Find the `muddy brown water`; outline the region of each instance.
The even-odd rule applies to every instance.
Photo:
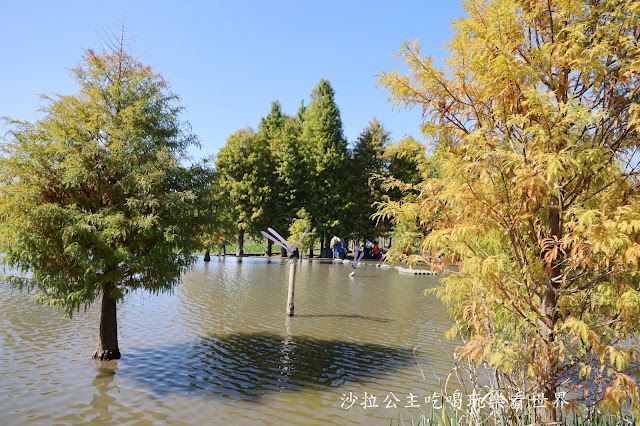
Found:
[[[200,259],[172,294],[153,295],[140,291],[129,294],[118,307],[119,340],[122,360],[104,362],[90,359],[97,343],[99,303],[67,320],[60,312],[32,303],[30,295],[0,284],[0,424],[354,424],[389,424],[391,419],[416,419],[426,407],[424,400],[451,370],[454,343],[437,339],[452,323],[442,304],[433,296],[423,296],[422,290],[436,286],[439,277],[403,274],[368,263],[358,268],[354,278],[348,276],[353,270],[348,264],[303,260],[297,267],[295,317],[285,317],[289,267],[279,259],[215,257],[207,264]],[[426,383],[418,367],[418,361],[425,374]]]

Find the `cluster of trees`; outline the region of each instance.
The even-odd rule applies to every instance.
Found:
[[[37,289],[36,300],[65,310],[68,316],[100,297],[102,304],[99,341],[94,357],[102,359],[120,358],[117,333],[116,304],[129,291],[142,288],[155,292],[170,291],[179,281],[182,273],[194,262],[193,252],[238,235],[240,255],[244,233],[256,234],[270,226],[297,239],[308,225],[326,249],[330,233],[359,237],[380,234],[371,218],[374,202],[380,199],[379,186],[371,178],[397,168],[399,175],[415,175],[425,159],[425,147],[410,138],[392,145],[389,134],[376,119],[360,136],[353,151],[349,150],[330,83],[322,79],[311,95],[311,102],[295,116],[285,115],[276,101],[256,132],[245,128],[231,135],[216,159],[196,161],[189,157],[187,149],[200,143],[186,122],[181,119],[182,108],[163,77],[131,56],[121,39],[101,54],[89,49],[73,74],[80,87],[78,94],[45,99],[40,120],[32,122],[3,119],[8,132],[2,139],[0,162],[0,248],[3,264],[19,273],[2,277],[20,288]],[[312,249],[312,238],[302,246]]]
[[[388,232],[388,227],[372,218],[376,210],[375,203],[388,199],[397,200],[403,195],[397,191],[386,194],[382,191],[379,179],[391,172],[403,179],[417,180],[426,162],[425,146],[409,137],[392,144],[390,135],[376,118],[362,131],[351,150],[344,136],[340,112],[336,104],[334,91],[329,82],[323,79],[313,90],[308,106],[302,105],[295,116],[284,114],[278,101],[274,101],[268,114],[261,119],[257,132],[250,128],[242,129],[230,136],[215,160],[214,205],[225,206],[223,212],[216,206],[218,222],[212,224],[206,244],[215,244],[221,237],[227,241],[237,236],[237,255],[243,254],[243,241],[246,233],[257,236],[269,226],[294,239],[308,225],[312,231],[305,244],[313,257],[313,240],[320,240],[321,256],[328,256],[330,238],[334,234],[350,238],[370,238]],[[267,241],[266,255],[271,256],[271,242]]]
[[[308,226],[313,229],[305,247],[318,238],[326,251],[332,233],[358,238],[396,231],[397,259],[408,261],[427,258],[427,251],[441,250],[460,258],[460,272],[446,275],[437,291],[456,322],[450,333],[466,339],[461,353],[496,370],[503,388],[541,394],[548,406],[535,412],[537,423],[555,423],[560,389],[585,394],[584,401],[615,410],[626,404],[640,412],[640,396],[634,369],[640,361],[637,327],[640,311],[640,1],[594,0],[490,0],[465,2],[466,17],[455,22],[447,68],[438,70],[416,43],[406,42],[400,54],[409,72],[381,74],[380,81],[398,105],[421,107],[427,120],[422,127],[426,137],[434,141],[433,158],[425,159],[425,147],[410,137],[394,144],[381,123],[373,119],[349,150],[330,83],[321,79],[308,105],[289,117],[275,101],[256,131],[244,128],[232,135],[214,160],[185,165],[186,148],[199,142],[180,118],[181,108],[162,77],[130,56],[122,47],[99,55],[90,50],[74,74],[80,86],[79,95],[53,98],[43,108],[43,118],[34,123],[9,121],[0,159],[0,252],[5,253],[4,263],[24,273],[11,279],[18,285],[38,286],[38,300],[72,312],[102,296],[101,340],[94,356],[104,359],[119,358],[115,305],[129,289],[169,290],[193,261],[191,252],[237,236],[241,253],[243,236],[272,227],[294,239]],[[371,217],[380,201],[379,217],[386,219],[380,228]],[[407,247],[417,251],[417,256],[407,257]]]
[[[418,42],[406,42],[400,54],[408,71],[383,74],[380,80],[398,105],[421,107],[427,119],[422,128],[435,143],[435,158],[441,173],[422,180],[402,204],[387,203],[380,213],[406,231],[406,241],[417,241],[422,251],[440,249],[461,257],[460,272],[447,275],[437,292],[456,322],[450,333],[465,339],[461,352],[475,362],[486,364],[499,373],[501,389],[542,395],[547,406],[535,411],[535,424],[556,424],[560,392],[570,392],[571,400],[615,411],[626,405],[637,413],[640,409],[638,385],[640,294],[640,1],[562,0],[539,1],[491,0],[484,2],[469,1],[464,4],[467,17],[456,20],[445,69],[436,68],[432,58],[422,56]]]

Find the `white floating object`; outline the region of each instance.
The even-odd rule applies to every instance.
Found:
[[[376,264],[376,267],[385,268],[391,268],[391,265],[387,264]]]
[[[355,275],[355,271],[351,272],[349,275],[350,277],[354,277]]]
[[[349,264],[353,262],[352,261],[347,259],[345,259],[341,261],[345,264]]]
[[[396,269],[401,273],[405,274],[420,275],[435,275],[429,270],[419,270],[410,268],[406,268],[398,267]]]

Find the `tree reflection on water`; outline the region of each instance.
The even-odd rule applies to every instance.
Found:
[[[374,377],[414,363],[412,349],[316,339],[304,336],[282,336],[270,333],[234,333],[226,336],[208,336],[192,344],[174,345],[129,353],[119,361],[118,375],[129,376],[149,387],[155,393],[182,393],[229,397],[256,401],[269,392],[312,390],[325,390],[348,384],[367,381]]]

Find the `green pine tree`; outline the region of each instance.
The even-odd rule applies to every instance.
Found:
[[[0,163],[0,251],[5,253],[4,264],[32,278],[8,277],[15,284],[37,289],[36,300],[65,310],[68,315],[102,297],[99,343],[94,356],[101,359],[116,359],[120,357],[117,332],[116,304],[128,291],[142,288],[154,292],[170,291],[179,281],[181,274],[195,260],[190,254],[198,245],[199,224],[195,220],[200,169],[194,170],[181,165],[187,149],[198,142],[180,118],[182,109],[162,77],[132,57],[121,45],[119,50],[98,54],[89,49],[73,74],[80,87],[79,94],[52,98],[42,109],[42,118],[34,123],[9,120],[10,132],[3,142]]]
[[[301,129],[297,121],[283,113],[279,101],[273,101],[269,115],[261,119],[259,131],[266,141],[268,148],[268,157],[265,162],[264,172],[268,174],[267,181],[270,188],[270,197],[264,200],[265,214],[262,222],[264,227],[255,231],[263,230],[267,227],[273,227],[286,236],[288,229],[293,218],[293,212],[298,211],[295,205],[296,187],[299,183],[297,177],[298,173],[299,155],[297,155],[297,146]],[[267,240],[267,256],[271,255],[272,244],[271,240]],[[286,257],[286,251],[282,248],[281,255]]]
[[[371,218],[377,210],[375,203],[382,200],[384,195],[381,189],[379,178],[385,173],[384,150],[390,139],[390,134],[375,117],[360,134],[353,149],[351,157],[351,171],[354,183],[351,195],[353,202],[352,214],[350,220],[352,235],[358,238],[372,238],[385,232],[384,227],[378,227],[378,220]]]
[[[269,144],[264,134],[255,132],[250,128],[239,130],[228,138],[226,145],[221,149],[217,157],[216,165],[220,178],[221,189],[229,193],[238,231],[238,244],[236,254],[241,257],[244,253],[244,239],[247,234],[259,235],[259,231],[269,226],[268,207],[274,195],[271,183],[273,163],[270,157]]]
[[[347,142],[343,134],[342,123],[339,110],[336,104],[334,91],[330,83],[326,80],[322,79],[311,93],[311,101],[305,111],[301,141],[307,175],[304,196],[304,205],[311,218],[311,224],[319,233],[325,252],[321,254],[328,257],[328,241],[330,232],[345,232],[345,223],[348,217],[349,205],[350,201],[348,196],[351,184],[350,175],[348,171],[348,155]]]
[[[384,161],[386,165],[386,177],[389,178],[386,183],[382,185],[384,193],[393,201],[399,201],[405,197],[412,188],[426,177],[436,177],[439,173],[438,167],[431,159],[427,157],[427,146],[421,143],[411,136],[407,136],[399,141],[390,143],[385,147],[383,155]]]

